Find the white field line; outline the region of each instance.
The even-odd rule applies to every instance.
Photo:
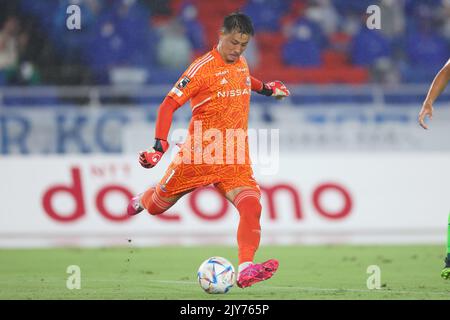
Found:
[[[263,289],[289,290],[299,291],[316,292],[335,292],[340,293],[345,292],[368,293],[377,293],[390,294],[388,293],[397,294],[419,294],[442,295],[447,295],[450,299],[450,291],[410,291],[402,290],[380,289],[355,289],[333,288],[320,288],[308,287],[286,286],[275,286],[265,285]],[[145,280],[148,282],[161,283],[165,284],[188,285],[199,284],[194,281],[187,281],[165,280]]]
[[[418,294],[447,296],[450,300],[450,291],[415,291],[383,289],[367,289],[325,288],[306,287],[290,286],[271,286],[266,284],[258,288],[259,289],[269,290],[273,289],[278,290],[287,290],[303,292],[328,292],[343,293],[347,292],[356,293],[364,293],[397,294]],[[163,284],[184,285],[198,285],[197,281],[166,280],[144,280],[147,282],[159,283]],[[0,280],[4,284],[14,283],[17,281]],[[91,282],[111,282],[111,280],[91,280]]]

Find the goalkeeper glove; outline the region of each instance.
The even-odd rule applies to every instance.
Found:
[[[290,95],[290,93],[286,86],[280,81],[277,80],[275,81],[263,84],[263,88],[258,93],[268,96],[272,96],[276,98],[277,99],[281,99],[286,97]]]
[[[153,168],[160,160],[163,155],[167,150],[169,148],[169,144],[166,140],[155,139],[155,143],[152,149],[153,150],[149,150],[141,151],[139,155],[139,162],[143,168]]]

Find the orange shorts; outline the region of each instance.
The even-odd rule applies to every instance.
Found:
[[[260,193],[260,188],[253,176],[253,171],[250,164],[245,164],[239,165],[233,164],[223,165],[174,163],[173,161],[169,166],[164,176],[158,184],[157,188],[160,196],[168,198],[189,192],[196,188],[206,186],[213,184],[218,190],[223,195],[232,190],[239,187],[248,187]]]

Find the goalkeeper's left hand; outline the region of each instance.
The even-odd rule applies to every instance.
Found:
[[[289,90],[287,88],[281,81],[277,80],[276,81],[265,83],[264,86],[271,90],[272,90],[272,92],[271,96],[275,97],[277,99],[282,99],[289,96],[290,94]]]

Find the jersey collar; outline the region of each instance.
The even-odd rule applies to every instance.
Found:
[[[239,60],[233,63],[229,64],[224,61],[221,55],[218,50],[217,45],[213,47],[212,53],[215,58],[216,58],[219,63],[220,66],[230,66],[235,65],[241,62],[241,58],[240,56]]]

